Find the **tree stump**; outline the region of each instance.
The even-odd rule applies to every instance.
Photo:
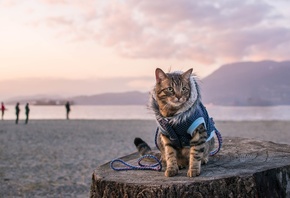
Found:
[[[142,197],[146,198],[169,197],[175,198],[202,197],[272,197],[290,197],[290,145],[280,144],[275,143],[242,138],[231,138],[225,137],[221,151],[216,155],[210,158],[208,164],[202,166],[202,171],[200,176],[193,178],[186,177],[186,169],[181,170],[177,176],[173,177],[164,177],[164,167],[162,172],[146,170],[115,171],[110,168],[109,163],[100,166],[93,172],[90,197],[95,198],[105,197],[136,198]],[[138,153],[136,153],[120,158],[131,164],[136,164],[139,157]]]

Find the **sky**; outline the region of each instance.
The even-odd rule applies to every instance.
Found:
[[[166,71],[173,70],[186,70],[193,67],[195,73],[202,78],[210,74],[222,65],[234,62],[247,61],[273,60],[278,61],[289,60],[290,42],[290,15],[289,11],[290,1],[286,0],[221,0],[217,1],[207,0],[200,1],[194,0],[171,0],[163,1],[149,0],[143,1],[129,0],[0,0],[0,99],[18,95],[47,94],[56,94],[71,95],[134,90],[146,91],[152,88],[155,68],[159,67]]]

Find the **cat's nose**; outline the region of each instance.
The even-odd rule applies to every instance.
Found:
[[[178,101],[180,100],[182,96],[177,95],[176,97]]]

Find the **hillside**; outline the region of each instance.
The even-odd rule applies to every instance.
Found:
[[[259,62],[244,62],[225,65],[207,77],[202,80],[201,89],[202,87],[202,96],[204,103],[211,103],[217,105],[234,105],[249,106],[256,105],[254,106],[275,105],[290,105],[290,61],[279,62],[269,61],[263,61]]]
[[[144,93],[135,91],[135,92],[114,93],[107,93],[89,96],[79,96],[71,98],[70,100],[74,102],[74,104],[79,105],[144,105],[148,103],[149,93]]]
[[[279,62],[271,61],[262,61],[260,62],[244,62],[229,64],[222,66],[212,74],[201,80],[201,91],[203,102],[206,104],[222,105],[241,106],[255,106],[278,105],[290,105],[290,61]],[[18,102],[24,103],[29,102],[32,104],[45,105],[61,105],[68,100],[77,105],[145,105],[148,103],[149,93],[145,92],[131,91],[132,92],[107,93],[92,95],[85,95],[67,98],[60,97],[50,95],[20,98],[20,97],[6,102],[9,104],[14,104]]]

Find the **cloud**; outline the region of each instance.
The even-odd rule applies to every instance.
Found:
[[[50,4],[64,4],[68,1],[64,0],[41,0],[45,3]]]
[[[248,55],[249,48],[260,48],[265,45],[263,42],[255,42],[255,39],[262,40],[256,36],[261,36],[266,41],[272,40],[277,37],[284,41],[288,41],[288,35],[271,34],[275,28],[283,32],[284,27],[276,27],[275,23],[272,27],[267,28],[262,23],[274,23],[277,18],[274,8],[262,2],[258,2],[249,3],[246,1],[222,1],[218,4],[213,4],[208,1],[190,1],[186,0],[178,1],[171,0],[165,4],[164,2],[148,1],[138,1],[138,3],[129,0],[127,5],[118,6],[118,10],[108,10],[106,15],[115,19],[109,23],[106,19],[101,20],[102,26],[102,31],[106,32],[106,36],[100,38],[106,41],[110,41],[111,46],[117,46],[119,51],[124,55],[136,58],[146,58],[150,57],[159,58],[169,58],[191,59],[205,64],[209,64],[218,61],[219,57],[227,57],[239,60]],[[288,58],[281,54],[277,54],[275,58]],[[276,47],[271,45],[271,48],[263,48],[267,51],[271,51]],[[111,27],[116,27],[121,28],[117,30]],[[223,46],[227,46],[225,52]],[[237,41],[248,41],[246,42],[239,42]],[[279,45],[280,43],[272,43]]]
[[[253,0],[238,1],[226,0],[216,1],[206,0],[202,1],[182,0],[155,1],[115,0],[110,1],[92,0],[41,0],[44,5],[57,7],[58,13],[47,17],[39,23],[58,29],[58,35],[67,35],[74,40],[93,40],[98,44],[113,48],[123,56],[131,58],[146,58],[191,60],[203,64],[215,64],[223,60],[238,61],[250,59],[269,59],[279,60],[288,59],[289,43],[289,26],[284,22],[289,20],[277,7],[267,1]],[[59,34],[59,30],[63,30],[63,34]]]

